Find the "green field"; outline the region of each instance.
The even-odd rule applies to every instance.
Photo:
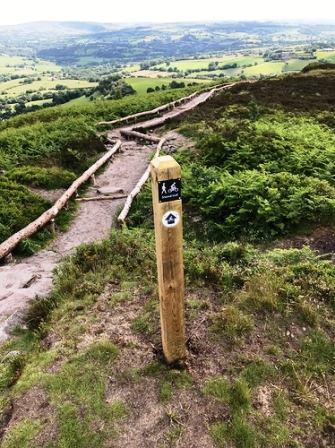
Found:
[[[82,96],[74,99],[69,101],[69,102],[62,104],[61,107],[67,107],[77,105],[81,105],[88,104],[90,101],[90,99],[84,95]]]
[[[51,62],[38,59],[30,59],[25,57],[15,56],[11,56],[4,54],[0,54],[0,74],[10,74],[29,75],[37,73],[48,72],[59,72],[61,69],[61,67]]]
[[[170,63],[170,65],[162,64],[161,64],[156,67],[160,68],[161,67],[166,68],[166,71],[169,67],[173,68],[177,68],[180,71],[185,71],[188,69],[196,70],[197,69],[203,69],[207,68],[209,63],[215,61],[216,61],[220,62],[220,58],[216,58],[218,59],[207,60],[209,59],[192,60],[188,60],[176,61]]]
[[[316,54],[318,60],[323,59],[324,59],[330,62],[335,63],[335,51],[317,51]]]
[[[183,82],[187,85],[188,83],[195,82],[199,83],[207,82],[211,81],[202,80],[191,78],[179,78],[175,79],[171,77],[165,78],[135,78],[126,78],[126,82],[134,88],[138,94],[146,93],[147,89],[150,87],[154,89],[157,86],[161,88],[163,85],[168,86],[172,81]]]
[[[210,62],[219,62],[219,67],[225,64],[230,63],[236,63],[240,66],[262,62],[264,58],[251,56],[246,57],[227,55],[225,56],[217,57],[202,59],[193,59],[177,61],[171,62],[170,65],[163,64],[157,65],[158,68],[162,67],[168,69],[169,67],[176,68],[180,71],[192,70],[203,69],[207,69]]]
[[[26,104],[27,107],[34,106],[32,105],[37,106],[41,106],[45,103],[52,103],[52,99],[42,99],[44,100],[40,100],[28,102]]]
[[[185,60],[172,62],[168,67],[166,64],[161,64],[156,67],[162,67],[168,69],[169,67],[176,68],[180,71],[193,70],[202,70],[197,72],[197,76],[203,76],[214,75],[218,76],[224,74],[229,77],[238,77],[242,74],[249,76],[258,76],[262,75],[269,76],[281,73],[285,66],[285,61],[265,62],[263,57],[257,56],[246,56],[236,55],[238,56],[226,55],[228,56],[214,58],[191,60]],[[285,71],[299,71],[310,62],[308,61],[296,60],[289,60],[286,65],[287,67]],[[218,70],[207,71],[208,65],[212,61],[219,63]],[[222,71],[222,66],[226,64],[234,64],[236,63],[239,67],[223,70]],[[186,82],[192,82],[195,74],[189,74]],[[149,87],[153,87],[152,82],[148,81],[144,90]],[[149,76],[150,71],[142,71],[144,76]],[[137,72],[140,76],[141,71]],[[136,91],[136,87],[132,84]]]
[[[244,65],[254,65],[255,63],[260,64],[264,62],[264,61],[263,57],[255,57],[250,56],[241,58],[236,58],[229,60],[228,60],[224,63],[237,63],[240,67]]]
[[[138,64],[133,64],[135,65],[130,65],[125,68],[125,71],[132,72],[136,72],[140,70],[140,65]]]
[[[277,74],[282,72],[281,71],[285,64],[284,61],[278,61],[274,62],[264,62],[259,64],[255,66],[245,68],[243,73],[247,76],[263,75],[268,76]]]
[[[288,72],[297,71],[301,71],[304,67],[310,63],[311,63],[316,61],[311,59],[309,60],[305,60],[293,59],[285,62],[287,62],[288,63],[284,65],[283,71],[290,71]]]
[[[76,64],[78,66],[80,66],[93,65],[91,64],[98,65],[102,64],[100,65],[106,64],[106,60],[103,58],[99,58],[92,56],[83,56],[78,58]]]
[[[40,92],[49,91],[55,91],[58,84],[65,85],[68,89],[83,88],[91,88],[97,85],[97,83],[94,83],[83,80],[55,79],[51,81],[50,76],[38,76],[42,79],[39,81],[35,81],[30,84],[23,84],[21,79],[17,79],[6,82],[0,83],[0,98],[3,96],[9,96],[13,97],[25,94],[27,90],[31,90]]]
[[[33,65],[34,63],[32,60],[18,56],[10,56],[5,54],[1,54],[0,57],[0,73],[11,73],[18,70],[20,66],[21,67],[28,67]],[[35,70],[31,70],[29,71],[33,71]]]
[[[53,63],[49,61],[39,60],[38,64],[36,65],[35,70],[39,73],[47,72],[48,73],[56,73],[60,72],[62,67]]]

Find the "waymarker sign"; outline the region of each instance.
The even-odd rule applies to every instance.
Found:
[[[162,181],[158,181],[158,188],[159,202],[167,202],[171,201],[180,200],[181,198],[181,181],[180,177],[175,179],[170,179]]]
[[[162,340],[163,350],[166,361],[170,364],[186,358],[185,324],[184,319],[184,283],[183,260],[182,225],[181,172],[179,164],[170,156],[163,156],[152,159],[150,168],[152,181],[152,189],[154,216],[159,296]]]

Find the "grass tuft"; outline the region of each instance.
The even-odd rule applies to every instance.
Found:
[[[249,333],[252,329],[254,324],[251,316],[246,314],[235,306],[233,305],[228,305],[223,308],[221,312],[216,314],[212,318],[212,325],[210,329],[212,334],[216,337],[226,337],[233,340]]]
[[[9,434],[5,435],[5,436],[2,442],[2,448],[26,448],[29,446],[34,446],[33,440],[37,435],[43,428],[43,423],[38,420],[34,420],[26,418],[19,421],[12,429]]]

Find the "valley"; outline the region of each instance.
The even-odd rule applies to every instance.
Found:
[[[0,120],[0,244],[50,206],[53,191],[63,191],[106,151],[107,138],[119,138],[120,124],[168,142],[160,154],[170,154],[180,164],[182,176],[183,246],[185,288],[186,358],[168,366],[162,350],[151,187],[149,179],[134,200],[122,228],[114,225],[123,199],[79,202],[73,198],[55,221],[57,237],[42,229],[14,250],[14,259],[48,270],[48,275],[20,270],[20,263],[0,265],[0,273],[6,272],[6,288],[1,277],[0,292],[20,279],[18,294],[37,296],[13,327],[5,329],[6,339],[0,345],[0,438],[3,448],[55,447],[102,448],[108,447],[287,448],[333,447],[335,439],[335,314],[334,220],[335,216],[335,80],[333,24],[240,23],[143,25],[138,27],[63,23],[59,35],[51,37],[54,25],[27,26],[15,34],[0,28],[5,77],[11,58],[35,58],[41,82],[59,67],[64,86],[73,75],[76,82],[90,83],[90,94],[34,111],[20,110]],[[120,186],[127,193],[140,177],[155,149],[155,144],[123,139],[122,152],[97,174],[98,187]],[[158,111],[150,128],[141,129],[140,122],[154,118],[148,113],[189,95],[206,96],[214,85],[219,89],[204,102],[163,122]],[[79,197],[97,197],[96,187],[86,186],[78,191]],[[44,277],[47,296],[33,289]],[[21,45],[28,35],[33,37],[34,45]],[[51,266],[42,259],[49,251]],[[11,84],[3,80],[0,91]],[[61,93],[75,88],[69,84]]]

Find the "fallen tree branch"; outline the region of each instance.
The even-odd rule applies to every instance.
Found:
[[[108,137],[106,139],[108,143],[109,143],[114,145],[117,140],[118,142],[118,139],[112,139]]]
[[[83,201],[96,201],[109,200],[113,200],[125,198],[128,196],[126,195],[120,195],[118,196],[104,196],[85,198],[76,198],[76,201],[82,202]]]
[[[140,112],[129,116],[110,121],[108,121],[98,122],[97,125],[115,124],[118,123],[125,121],[127,122],[129,120],[134,119],[148,115],[159,113],[171,107],[175,107],[176,103],[183,102],[187,101],[194,98],[195,96],[199,94],[199,92],[195,92],[186,97],[181,98],[177,100],[158,107],[154,109],[147,111]]]
[[[159,143],[160,141],[160,139],[158,137],[152,136],[135,131],[134,131],[129,128],[123,128],[125,129],[120,129],[121,136],[122,135],[129,137],[133,137],[147,140],[154,143]]]
[[[118,217],[118,221],[120,225],[124,224],[125,220],[130,209],[132,203],[134,199],[140,191],[143,186],[149,177],[150,173],[150,166],[149,164],[146,170],[135,187],[128,196],[125,204],[123,209]],[[163,138],[162,138],[157,146],[157,148],[154,157],[158,157],[161,148],[167,139]]]
[[[79,186],[90,178],[121,146],[121,141],[118,139],[116,143],[108,137],[107,142],[114,144],[113,148],[109,151],[72,184],[70,188],[57,200],[53,207],[48,210],[33,222],[0,244],[0,260],[7,256],[16,246],[19,242],[35,233],[53,219],[66,204],[70,197],[75,193]],[[162,117],[158,117],[141,124],[128,127],[120,130],[123,135],[145,139],[158,144],[155,157],[157,157],[165,139],[161,139],[135,131],[136,128],[148,128],[162,124],[169,118],[173,118],[183,113],[196,107],[198,104],[207,100],[218,91],[231,88],[238,83],[234,83],[223,86],[219,86],[211,87],[209,92],[200,99],[199,103],[186,105],[179,110],[173,112]],[[195,92],[188,96],[158,107],[150,111],[146,111],[135,114],[119,119],[107,122],[101,122],[97,124],[112,124],[133,119],[147,115],[158,113],[192,99],[199,95],[199,92]],[[150,173],[150,168],[149,166],[134,189],[128,197],[124,208],[119,216],[118,221],[123,223],[129,211],[132,201],[148,178]],[[111,197],[103,197],[101,198],[81,198],[84,200],[118,199]],[[249,83],[252,81],[240,81]]]
[[[51,219],[53,219],[66,204],[72,195],[76,192],[80,185],[86,181],[121,147],[121,141],[119,140],[110,151],[109,151],[72,183],[68,190],[60,197],[50,209],[45,212],[38,218],[27,226],[16,233],[9,238],[0,245],[0,260],[10,253],[16,246],[22,240],[29,237],[45,226]]]
[[[176,118],[181,115],[194,109],[201,103],[205,102],[214,95],[217,91],[222,89],[212,88],[209,92],[205,92],[198,96],[198,98],[192,102],[192,101],[183,105],[179,105],[180,107],[174,109],[170,112],[158,117],[153,118],[144,122],[130,126],[126,128],[120,129],[121,134],[123,134],[136,137],[136,129],[148,129],[163,125],[166,121],[172,119]],[[227,88],[232,86],[236,83],[224,87]],[[180,101],[174,101],[175,104],[180,103]],[[144,138],[144,133],[141,138]]]

